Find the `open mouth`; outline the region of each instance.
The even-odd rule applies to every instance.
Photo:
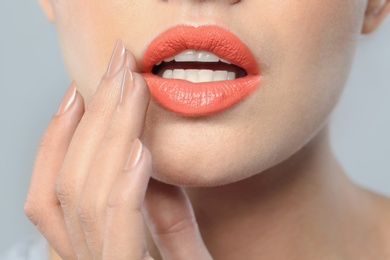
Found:
[[[153,74],[166,79],[180,79],[189,81],[195,83],[213,82],[215,81],[232,80],[246,76],[247,72],[242,68],[233,64],[229,61],[225,60],[210,52],[201,50],[185,50],[178,54],[157,63],[152,69]]]
[[[152,100],[161,107],[186,116],[202,116],[220,112],[233,106],[243,100],[260,85],[260,70],[252,52],[240,39],[231,32],[217,25],[208,25],[194,26],[180,24],[167,29],[159,35],[150,43],[145,51],[141,64],[142,74],[148,84]]]

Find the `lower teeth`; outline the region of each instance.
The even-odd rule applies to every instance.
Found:
[[[174,79],[181,79],[196,83],[201,82],[209,82],[227,80],[233,80],[236,78],[236,74],[233,72],[224,71],[220,70],[215,71],[211,70],[202,70],[190,69],[186,70],[182,69],[176,69],[172,70],[165,70],[162,76],[163,78]]]

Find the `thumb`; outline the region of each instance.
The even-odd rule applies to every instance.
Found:
[[[208,260],[212,258],[202,239],[191,204],[183,189],[179,187],[168,185],[151,179],[149,184],[144,203],[144,215],[154,240],[163,259],[192,259],[197,260],[201,259]]]

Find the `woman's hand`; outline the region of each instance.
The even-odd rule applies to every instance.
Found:
[[[85,110],[82,96],[77,92],[74,83],[69,89],[58,111],[51,121],[42,139],[37,155],[25,209],[27,215],[63,259],[150,259],[146,244],[143,220],[144,215],[156,244],[163,259],[212,259],[201,238],[191,205],[183,190],[151,180],[149,181],[152,168],[150,151],[138,140],[142,132],[149,99],[148,87],[140,75],[132,72],[136,70],[136,61],[132,54],[125,50],[122,42],[118,41],[111,59],[110,64],[93,98]]]

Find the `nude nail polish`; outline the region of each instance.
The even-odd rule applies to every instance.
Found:
[[[131,69],[131,70],[135,70],[136,68],[136,61],[134,56],[129,52],[131,51],[126,50],[125,67],[127,67]]]
[[[77,92],[75,82],[72,82],[70,86],[66,92],[59,106],[55,115],[58,116],[66,113],[75,101]]]
[[[109,63],[106,74],[106,77],[110,78],[117,74],[122,68],[124,65],[126,57],[126,50],[122,41],[118,40],[116,44]]]
[[[127,162],[125,168],[127,171],[135,167],[140,160],[142,153],[142,145],[141,141],[137,138],[133,141],[133,143]]]
[[[133,75],[130,69],[129,68],[125,68],[124,72],[123,77],[121,88],[121,94],[120,98],[119,105],[122,104],[127,97],[131,91],[133,87],[133,84],[134,80]]]

